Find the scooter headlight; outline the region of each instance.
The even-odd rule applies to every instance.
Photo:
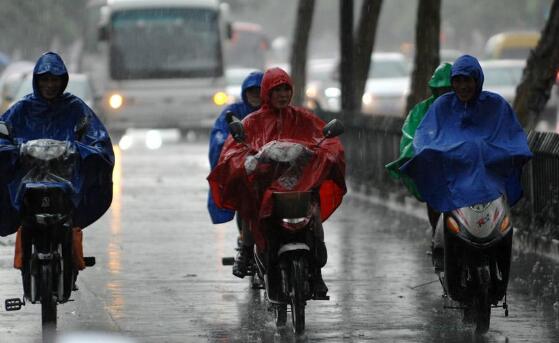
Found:
[[[504,234],[505,233],[513,226],[510,224],[510,220],[508,215],[505,215],[500,225],[500,232]]]
[[[281,222],[281,226],[289,231],[295,231],[299,230],[303,228],[309,223],[310,219],[310,217],[302,217],[300,218],[283,218]]]
[[[446,225],[447,227],[452,233],[457,234],[460,232],[460,227],[456,220],[453,218],[449,216],[446,220]]]

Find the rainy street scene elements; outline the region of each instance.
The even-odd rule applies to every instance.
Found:
[[[559,341],[559,157],[559,0],[502,0],[461,2],[456,0],[288,0],[284,1],[228,0],[60,0],[33,4],[1,3],[0,98],[0,342],[26,343],[279,342],[553,342]]]

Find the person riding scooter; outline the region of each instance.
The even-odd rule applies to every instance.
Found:
[[[10,129],[10,139],[0,139],[0,207],[2,211],[0,218],[0,236],[6,236],[17,231],[15,248],[14,267],[22,270],[25,239],[21,226],[19,189],[25,174],[18,161],[20,149],[28,141],[45,138],[69,142],[74,145],[78,154],[80,168],[78,180],[72,180],[74,208],[72,222],[74,226],[73,235],[74,268],[78,271],[87,267],[83,256],[82,239],[82,229],[94,222],[108,209],[112,200],[112,172],[114,164],[114,155],[110,138],[106,129],[93,111],[79,98],[64,91],[68,83],[69,75],[61,57],[53,52],[47,52],[38,59],[33,72],[33,93],[29,94],[9,108],[0,118]],[[79,137],[76,137],[76,128],[80,129]]]
[[[227,121],[229,113],[233,113],[237,118],[242,120],[251,113],[259,109],[261,104],[260,93],[260,89],[263,73],[259,71],[255,71],[250,73],[245,79],[242,84],[241,101],[228,105],[217,118],[210,134],[209,157],[211,170],[213,170],[217,164],[224,144],[229,134],[229,130]],[[237,216],[237,223],[239,231],[238,246],[239,252],[235,260],[233,267],[233,274],[240,277],[244,277],[247,272],[247,262],[243,259],[248,256],[240,251],[253,248],[254,242],[248,226]],[[235,215],[235,211],[218,208],[215,204],[211,192],[208,193],[207,207],[213,224],[225,223],[232,220]]]
[[[259,253],[266,248],[266,219],[272,215],[272,192],[284,191],[288,188],[274,179],[274,166],[255,156],[266,144],[276,140],[291,140],[305,143],[308,150],[312,152],[312,160],[302,168],[302,178],[289,187],[289,191],[299,191],[316,190],[319,199],[314,221],[316,225],[313,231],[317,241],[317,259],[322,261],[320,268],[326,263],[326,247],[321,223],[327,219],[339,205],[346,191],[345,180],[345,162],[343,148],[338,138],[326,140],[321,146],[316,144],[324,138],[322,130],[324,122],[313,113],[305,109],[296,107],[290,105],[293,92],[291,79],[287,73],[279,68],[273,68],[266,71],[263,78],[261,90],[262,108],[243,119],[246,140],[238,143],[231,136],[226,142],[218,164],[208,177],[213,197],[218,207],[239,211],[240,216],[249,223]],[[326,294],[327,290],[319,270],[315,283],[316,293]],[[241,254],[252,254],[251,249],[242,249]],[[259,156],[267,155],[262,151]]]
[[[443,95],[436,99],[417,128],[413,142],[414,156],[402,166],[400,171],[411,178],[417,186],[420,196],[437,212],[447,212],[464,207],[489,202],[504,195],[511,207],[523,196],[520,178],[522,167],[532,156],[527,143],[527,137],[514,112],[506,100],[498,94],[482,90],[484,78],[482,69],[475,56],[463,55],[454,62],[451,71],[451,83],[454,91]],[[442,249],[442,241],[435,233],[435,249]]]

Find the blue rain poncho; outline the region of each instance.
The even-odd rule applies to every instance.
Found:
[[[263,75],[262,72],[255,71],[249,74],[242,83],[241,92],[242,101],[237,102],[227,106],[216,120],[210,135],[209,152],[209,158],[211,170],[215,168],[219,159],[222,148],[229,134],[229,130],[226,118],[226,113],[230,111],[234,113],[236,117],[242,120],[249,114],[258,109],[250,105],[246,96],[246,90],[255,87],[260,87]],[[235,212],[231,210],[217,208],[210,191],[208,197],[208,209],[211,219],[214,224],[224,223],[233,219]]]
[[[114,156],[111,141],[105,128],[92,110],[79,98],[69,93],[62,93],[68,82],[68,73],[60,55],[50,52],[41,56],[35,65],[33,79],[33,93],[26,96],[11,107],[0,118],[10,129],[12,140],[0,139],[0,235],[5,236],[15,232],[20,224],[21,197],[20,190],[27,171],[18,163],[20,146],[31,140],[46,138],[70,142],[78,156],[77,169],[67,182],[71,190],[72,200],[74,206],[73,225],[84,228],[99,218],[110,206],[112,199],[112,172],[114,164]],[[60,95],[49,103],[39,93],[36,76],[47,73],[64,77],[64,84]],[[74,128],[85,119],[88,123],[80,140],[75,137]]]
[[[505,194],[510,205],[514,205],[523,194],[520,179],[522,167],[532,156],[527,143],[527,138],[512,109],[505,99],[497,94],[482,90],[484,78],[482,68],[473,56],[465,55],[457,59],[452,67],[451,78],[460,75],[473,77],[476,81],[477,91],[473,99],[466,103],[460,101],[455,92],[448,93],[439,97],[431,106],[417,129],[413,144],[415,153],[413,158],[399,169],[414,180],[423,199],[437,211],[445,212],[472,205],[491,201]]]

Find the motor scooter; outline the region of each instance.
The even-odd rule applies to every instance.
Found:
[[[297,334],[302,334],[305,329],[305,308],[307,300],[329,300],[329,296],[317,293],[314,286],[316,274],[326,262],[325,253],[321,253],[313,229],[320,224],[318,191],[314,190],[300,192],[296,191],[276,192],[272,194],[273,207],[272,216],[267,219],[265,237],[267,245],[264,251],[259,252],[255,245],[254,260],[256,278],[262,281],[270,307],[274,311],[276,326],[281,327],[286,326],[288,305],[290,306],[293,330]],[[293,156],[290,152],[298,143],[282,142],[268,151],[268,155],[273,155],[270,160],[278,165],[276,169],[282,169],[279,165],[293,163],[300,155]],[[343,124],[335,118],[323,127],[324,138],[316,145],[319,145],[326,139],[341,135],[344,130]],[[230,132],[236,141],[246,144],[244,139],[245,135],[243,126],[240,120],[233,116],[229,122]]]
[[[24,294],[23,298],[5,299],[5,307],[7,311],[18,311],[29,301],[33,304],[40,302],[43,333],[43,339],[48,340],[56,329],[57,319],[57,305],[68,302],[75,286],[74,282],[78,272],[73,266],[72,232],[73,228],[72,217],[74,206],[71,198],[73,193],[71,182],[78,167],[77,152],[72,142],[49,139],[35,139],[19,145],[19,164],[25,174],[19,187],[18,195],[20,199],[21,235],[23,251],[22,281]],[[9,139],[10,135],[5,123],[0,122],[0,137]],[[82,122],[73,130],[78,139],[85,129],[87,122]],[[86,266],[92,266],[96,263],[94,257],[85,258]]]
[[[505,316],[509,316],[506,295],[510,269],[513,231],[509,206],[504,196],[500,197],[489,202],[461,208],[443,214],[436,231],[443,230],[444,248],[444,270],[438,274],[444,289],[444,296],[458,302],[458,306],[448,305],[444,308],[459,309],[464,311],[464,321],[473,323],[477,333],[482,334],[488,331],[490,324],[491,308],[502,307],[505,311]],[[502,304],[498,305],[503,300]]]

